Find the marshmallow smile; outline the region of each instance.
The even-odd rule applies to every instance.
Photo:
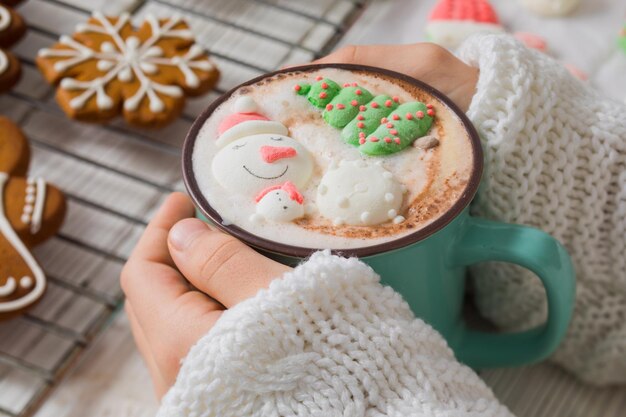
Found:
[[[282,173],[276,176],[270,177],[266,177],[258,175],[253,172],[248,168],[244,165],[243,166],[243,167],[248,173],[257,178],[261,179],[270,180],[277,179],[285,175],[289,167],[288,165],[287,165]]]

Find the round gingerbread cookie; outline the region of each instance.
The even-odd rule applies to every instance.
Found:
[[[59,230],[65,216],[66,208],[65,198],[58,188],[46,183],[42,178],[24,177],[28,165],[29,149],[26,139],[18,127],[4,117],[0,117],[0,320],[15,316],[28,308],[38,301],[45,292],[46,280],[43,270],[30,251],[35,246],[50,238]]]
[[[13,54],[2,48],[7,48],[11,46],[23,36],[26,30],[26,26],[22,18],[9,7],[9,6],[18,2],[9,2],[2,0],[0,3],[0,92],[6,91],[12,87],[18,82],[21,75],[21,66],[19,61]]]
[[[219,72],[206,53],[195,41],[188,25],[178,16],[162,20],[149,15],[138,29],[132,28],[128,13],[117,17],[108,17],[97,12],[86,23],[78,25],[73,36],[62,36],[57,44],[39,51],[37,64],[46,79],[57,86],[57,101],[69,117],[88,122],[100,122],[108,120],[121,113],[130,124],[146,127],[157,127],[168,123],[177,117],[184,107],[185,96],[196,96],[207,92],[217,81]]]

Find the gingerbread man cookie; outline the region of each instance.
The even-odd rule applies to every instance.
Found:
[[[178,16],[160,20],[150,14],[136,31],[132,26],[128,13],[117,17],[108,17],[96,12],[85,24],[78,25],[73,36],[62,36],[59,42],[52,47],[40,50],[36,63],[48,81],[57,85],[57,101],[70,117],[83,121],[100,122],[110,119],[121,113],[130,124],[149,127],[160,126],[172,121],[183,109],[185,97],[203,94],[213,87],[219,76],[219,72],[206,53],[195,41],[188,25]]]
[[[19,15],[9,7],[19,2],[16,1],[0,0],[0,93],[9,90],[18,82],[21,75],[21,66],[19,61],[14,55],[3,48],[8,48],[18,41],[23,35],[26,29],[25,23]]]
[[[5,319],[25,310],[40,299],[46,289],[46,279],[42,269],[30,251],[35,246],[54,235],[60,229],[66,210],[65,198],[59,190],[42,179],[25,177],[28,166],[30,153],[27,141],[19,128],[8,119],[0,116],[0,319]]]

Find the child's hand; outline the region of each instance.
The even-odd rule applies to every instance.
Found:
[[[407,45],[391,45],[347,46],[329,55],[314,62],[315,63],[345,63],[366,65],[379,67],[402,73],[423,81],[437,89],[449,97],[464,111],[468,109],[475,91],[478,78],[478,69],[464,63],[447,50],[437,45],[430,43],[419,43]]]
[[[279,277],[290,268],[266,258],[234,238],[220,232],[212,230],[200,220],[191,218],[194,214],[194,208],[188,197],[181,193],[174,193],[168,198],[147,227],[121,274],[121,285],[127,297],[126,308],[136,343],[149,368],[157,394],[160,398],[175,381],[181,361],[193,345],[210,330],[224,310],[256,294],[259,289],[267,287],[272,279]]]

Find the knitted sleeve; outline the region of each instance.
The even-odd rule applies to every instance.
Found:
[[[468,114],[482,136],[486,168],[477,198],[472,207],[473,214],[503,221],[538,227],[560,240],[572,255],[577,275],[577,298],[573,320],[568,334],[553,359],[589,382],[600,383],[626,382],[626,208],[626,107],[623,103],[604,98],[589,85],[573,78],[561,64],[546,55],[526,48],[507,35],[480,35],[469,39],[460,50],[461,59],[481,69],[477,89]],[[473,269],[477,303],[483,314],[506,329],[524,329],[541,323],[546,317],[545,293],[539,281],[527,271],[505,264],[485,264]]]
[[[413,316],[407,304],[390,287],[382,287],[374,271],[356,259],[345,259],[320,251],[293,271],[272,283],[269,289],[225,312],[212,330],[192,348],[183,363],[175,384],[163,399],[158,417],[195,417],[298,416],[335,417],[388,416],[399,417],[436,416],[511,416],[508,410],[497,402],[490,390],[471,369],[458,363],[443,339],[435,330]]]

